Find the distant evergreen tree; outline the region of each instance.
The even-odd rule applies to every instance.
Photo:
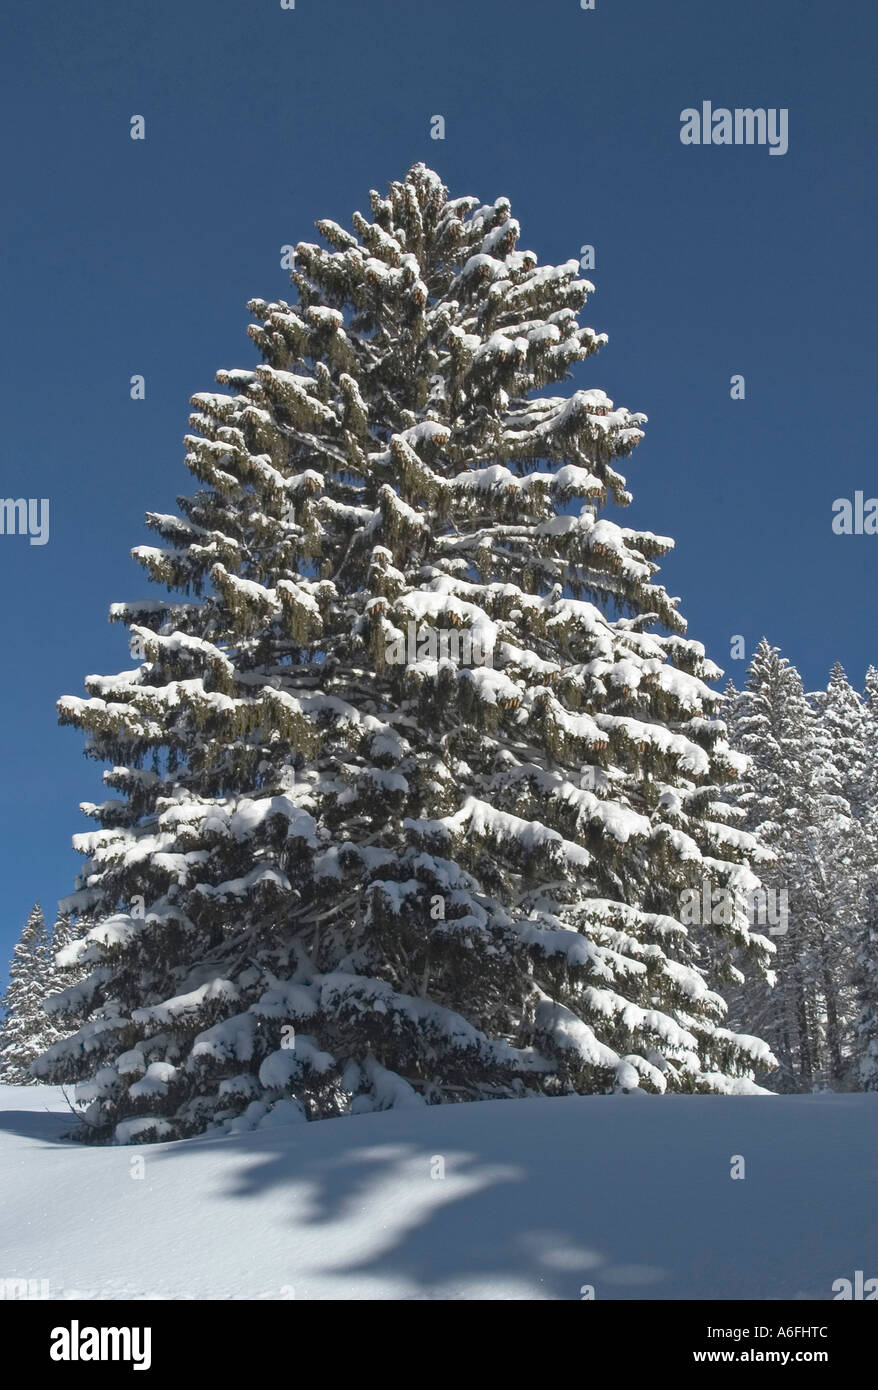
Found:
[[[869,713],[863,701],[848,681],[843,666],[837,662],[832,669],[826,691],[819,692],[813,697],[822,728],[822,740],[825,756],[821,764],[822,784],[828,792],[842,798],[848,811],[860,825],[864,825],[870,817],[874,764],[869,755]]]
[[[786,1091],[849,1087],[856,1048],[854,1029],[857,1007],[854,982],[854,958],[862,946],[863,919],[872,872],[868,722],[863,705],[838,663],[833,669],[827,690],[806,698],[796,669],[763,639],[751,665],[746,692],[726,699],[732,745],[751,758],[751,767],[733,795],[746,814],[745,825],[776,853],[775,867],[762,876],[771,890],[788,896],[788,931],[777,936],[777,982],[773,991],[751,979],[730,1000],[735,1025],[755,1027],[770,1040],[781,1065],[770,1084]]]
[[[770,848],[775,857],[773,865],[759,871],[765,890],[778,918],[783,904],[787,904],[787,921],[773,923],[776,952],[773,981],[749,980],[731,998],[734,1026],[755,1028],[769,1040],[779,1068],[769,1076],[772,1087],[782,1090],[810,1089],[815,1071],[814,1042],[814,1002],[804,958],[806,930],[801,913],[802,868],[809,816],[811,765],[809,753],[810,713],[798,673],[764,637],[754,653],[744,691],[727,693],[724,712],[728,722],[732,747],[748,757],[750,765],[731,793],[744,813],[744,826]]]
[[[857,1008],[853,982],[857,946],[861,936],[874,869],[873,847],[870,838],[870,762],[868,750],[868,715],[857,692],[850,686],[841,663],[834,664],[827,688],[811,698],[817,715],[814,730],[814,811],[811,835],[813,892],[812,923],[817,979],[823,1003],[820,1017],[824,1084],[840,1090],[850,1083]]]
[[[54,1040],[67,1036],[69,1029],[67,1022],[75,1006],[76,996],[75,986],[85,979],[89,973],[88,966],[80,963],[78,944],[93,924],[85,912],[75,919],[68,910],[59,913],[53,926],[49,954],[50,961],[47,996],[43,1007],[53,1025]]]
[[[598,516],[605,503],[631,501],[618,465],[642,438],[644,417],[615,406],[600,389],[546,393],[606,341],[576,318],[592,289],[575,260],[549,267],[518,247],[519,229],[506,199],[449,198],[437,175],[418,164],[347,231],[327,220],[316,225],[332,249],[298,245],[294,303],[251,301],[263,366],[217,373],[222,391],[195,396],[187,464],[203,488],[148,523],[166,543],[134,552],[154,580],[183,596],[114,606],[110,615],[130,628],[138,666],[116,676],[87,678],[88,699],[62,699],[60,718],[84,730],[117,798],[86,808],[101,828],[76,840],[87,861],[69,909],[95,922],[73,954],[90,972],[54,1004],[77,1030],[39,1061],[43,1077],[79,1081],[92,1137],[139,1141],[402,1105],[641,1087],[657,1092],[753,1090],[752,1071],[770,1059],[764,1043],[729,1031],[704,944],[714,935],[764,971],[771,947],[740,912],[696,930],[681,922],[681,895],[704,879],[746,889],[761,851],[717,794],[741,766],[716,719],[715,668],[653,576],[672,541]],[[465,638],[491,660],[467,660]]]
[[[0,1028],[0,1081],[11,1084],[34,1084],[36,1078],[30,1073],[30,1064],[57,1036],[44,1012],[42,1002],[48,991],[51,968],[48,932],[41,907],[36,903],[28,916],[12,957],[8,987],[2,1000],[5,1015]]]
[[[865,779],[866,812],[862,820],[871,845],[871,860],[878,877],[878,669],[871,665],[867,671],[862,702],[863,718],[863,739],[866,770]]]
[[[869,879],[860,929],[856,944],[854,978],[858,1008],[855,1039],[855,1083],[865,1090],[878,1090],[878,670],[872,665],[867,671],[863,700],[865,716],[865,751],[867,771],[867,812],[863,823],[868,839]]]
[[[76,941],[81,933],[77,929],[74,923],[72,915],[69,911],[61,911],[57,917],[52,931],[51,950],[53,957]]]
[[[870,664],[866,674],[863,701],[866,713],[867,719],[878,722],[878,669]]]
[[[856,1023],[854,1084],[863,1090],[878,1091],[878,887],[873,880],[869,887],[856,952],[853,978],[859,1010]]]

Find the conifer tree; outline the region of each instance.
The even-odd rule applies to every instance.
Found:
[[[837,661],[832,669],[826,691],[820,691],[814,697],[814,705],[819,714],[825,755],[821,764],[822,782],[828,792],[843,799],[848,811],[860,825],[864,825],[870,817],[870,796],[874,770],[869,748],[869,714],[863,701],[848,681],[843,666]]]
[[[775,867],[763,877],[771,892],[787,894],[787,931],[777,937],[777,986],[771,990],[758,980],[748,981],[740,992],[729,996],[735,1025],[752,1027],[770,1039],[781,1069],[768,1079],[778,1090],[845,1089],[850,1083],[856,1007],[853,984],[854,956],[860,937],[870,874],[869,862],[866,728],[862,704],[837,663],[826,691],[806,698],[797,670],[763,639],[751,663],[746,692],[726,701],[732,745],[750,757],[750,769],[733,794],[746,813],[745,825],[775,851]]]
[[[744,691],[726,693],[724,712],[729,725],[731,746],[748,758],[748,769],[732,790],[733,801],[743,810],[745,827],[773,851],[774,865],[760,872],[765,891],[776,910],[775,933],[775,978],[771,982],[752,977],[729,995],[735,1025],[755,1028],[769,1040],[779,1066],[769,1079],[773,1088],[789,1091],[810,1090],[817,1070],[815,1001],[810,958],[811,943],[803,905],[813,764],[811,731],[812,719],[798,672],[763,636],[752,658]]]
[[[823,1080],[835,1090],[848,1083],[855,1046],[854,1035],[857,1008],[854,987],[855,963],[874,875],[874,844],[871,834],[870,784],[872,773],[868,734],[868,714],[858,694],[849,684],[841,663],[834,663],[827,689],[815,694],[814,818],[812,868],[818,880],[812,914],[812,931],[824,1005],[820,1020],[825,1055]]]
[[[72,944],[80,934],[69,911],[63,911],[58,914],[52,931],[51,948],[53,956],[55,956]]]
[[[699,932],[680,922],[681,893],[704,878],[746,888],[763,853],[717,794],[741,766],[716,718],[715,668],[654,576],[672,541],[599,515],[631,501],[619,464],[641,440],[645,421],[594,389],[547,392],[607,341],[577,319],[592,289],[574,261],[547,267],[518,246],[519,228],[506,199],[450,198],[436,174],[417,164],[347,230],[329,220],[316,224],[328,247],[297,246],[293,302],[250,302],[261,366],[218,372],[219,391],[196,395],[186,464],[201,486],[174,514],[147,516],[164,545],[134,550],[151,578],[179,596],[113,606],[110,616],[128,627],[137,666],[112,677],[87,677],[87,699],[63,698],[59,717],[82,730],[116,797],[85,808],[99,828],[75,841],[87,860],[69,909],[95,922],[73,953],[89,974],[54,1005],[76,1030],[40,1059],[42,1076],[79,1080],[91,1137],[142,1141],[402,1105],[604,1090],[745,1091],[770,1054],[761,1041],[729,1030],[702,939],[716,933],[764,971],[771,947],[740,912]]]
[[[865,802],[865,812],[862,817],[862,823],[870,844],[869,855],[872,866],[878,877],[878,669],[870,665],[867,671],[862,699],[862,719],[861,732],[865,773],[863,779]]]
[[[75,919],[68,909],[59,913],[53,926],[49,952],[49,968],[46,997],[43,1007],[52,1025],[53,1040],[65,1037],[69,1030],[65,1025],[65,1021],[75,1000],[75,987],[90,974],[88,967],[79,963],[80,950],[78,944],[87,933],[92,924],[87,914],[82,913]]]
[[[36,1079],[30,1072],[30,1064],[57,1037],[43,1009],[43,1001],[49,989],[50,961],[48,932],[41,907],[36,903],[28,916],[14,951],[9,973],[9,983],[1,1004],[6,1012],[0,1027],[0,1081],[10,1084],[34,1084]]]
[[[865,1090],[878,1091],[878,670],[870,665],[866,675],[864,694],[867,808],[863,823],[868,845],[868,883],[860,926],[855,949],[854,981],[858,1010],[855,1034],[854,1056],[855,1060],[854,1084]]]
[[[856,948],[853,978],[859,1010],[855,1027],[853,1083],[855,1088],[870,1091],[878,1091],[878,887],[873,878],[868,887]]]
[[[878,721],[878,668],[870,664],[866,674],[863,698],[864,707],[868,721]]]

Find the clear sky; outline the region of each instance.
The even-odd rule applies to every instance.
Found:
[[[732,636],[743,635],[748,655],[763,632],[801,669],[808,689],[822,685],[837,658],[858,686],[878,653],[875,601],[878,536],[832,534],[833,500],[878,495],[875,449],[866,413],[876,380],[876,13],[872,0],[736,0],[600,0],[588,11],[576,0],[309,0],[154,0],[141,3],[44,1],[7,8],[0,29],[4,202],[2,267],[4,417],[0,496],[50,499],[48,544],[0,535],[4,671],[0,716],[0,971],[34,899],[51,915],[77,872],[70,834],[94,826],[77,811],[79,801],[102,798],[98,767],[82,758],[82,736],[56,725],[55,699],[81,693],[84,674],[130,668],[124,629],[105,622],[109,603],[150,594],[146,577],[127,552],[153,536],[141,527],[145,510],[169,511],[194,482],[181,463],[191,393],[212,388],[215,369],[253,364],[246,299],[291,296],[280,247],[313,237],[316,217],[342,222],[418,159],[437,169],[453,195],[509,196],[526,247],[555,263],[594,245],[596,290],[583,319],[611,342],[575,376],[650,418],[646,438],[629,462],[630,524],[676,537],[662,577],[712,657],[742,684],[745,662],[729,660]],[[788,110],[789,151],[772,156],[767,146],[683,146],[680,112],[702,104]],[[146,399],[130,400],[129,378],[143,373]],[[430,139],[430,117],[445,116],[446,139]],[[146,140],[130,139],[131,116],[145,117]],[[744,375],[746,399],[731,400],[730,377]]]

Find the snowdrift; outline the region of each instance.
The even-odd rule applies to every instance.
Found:
[[[618,1096],[487,1102],[364,1115],[172,1144],[86,1148],[62,1138],[71,1121],[57,1087],[0,1087],[0,1278],[36,1280],[52,1299],[573,1299],[832,1299],[834,1280],[878,1276],[878,1095],[727,1097]]]

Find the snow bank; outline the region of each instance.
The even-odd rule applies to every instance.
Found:
[[[582,1285],[592,1285],[596,1299],[831,1299],[834,1279],[878,1275],[878,1207],[874,1199],[878,1095],[760,1097],[626,1096],[501,1101],[404,1109],[305,1124],[296,1112],[269,1130],[144,1147],[87,1148],[61,1139],[70,1119],[58,1088],[0,1086],[0,1242],[3,1278],[48,1279],[51,1298],[580,1299]],[[732,1181],[732,1156],[744,1157],[746,1177]]]

